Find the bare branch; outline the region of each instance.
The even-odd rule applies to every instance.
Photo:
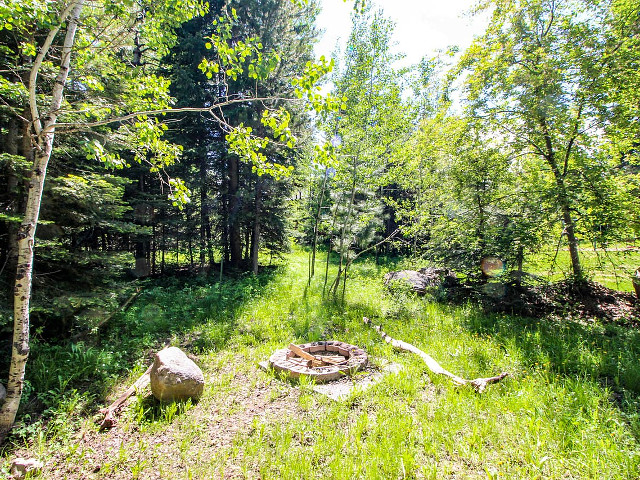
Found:
[[[214,111],[233,104],[255,101],[271,101],[275,100],[296,101],[300,100],[296,98],[276,97],[263,97],[259,98],[251,97],[244,97],[246,98],[231,99],[218,103],[210,107],[197,107],[167,108],[161,109],[140,111],[121,116],[93,122],[81,123],[57,123],[55,127],[56,131],[61,130],[66,133],[88,129],[99,126],[103,126],[115,123],[125,122],[141,116],[156,116],[160,115],[190,112],[201,113],[208,113],[224,125],[230,125],[225,119],[217,116]]]
[[[35,131],[38,135],[41,133],[42,127],[37,106],[36,91],[36,87],[38,75],[43,62],[49,51],[55,37],[63,24],[69,16],[80,0],[74,0],[66,6],[60,16],[58,25],[51,29],[39,51],[35,58],[31,71],[29,81],[29,100],[32,118]]]

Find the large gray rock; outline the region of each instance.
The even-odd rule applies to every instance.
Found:
[[[6,390],[4,386],[0,383],[0,404],[1,406],[4,402],[6,398]]]
[[[404,282],[410,285],[413,290],[419,294],[424,295],[428,287],[440,287],[449,288],[458,284],[458,280],[454,272],[446,268],[426,267],[417,271],[409,270],[403,270],[389,273],[385,275],[384,280],[385,285],[389,285],[395,282]]]
[[[169,347],[159,352],[155,355],[154,362],[150,374],[150,382],[152,393],[158,400],[167,402],[174,401],[181,401],[190,398],[196,400],[202,395],[204,387],[204,377],[202,372],[198,366],[191,360],[178,347]]]
[[[15,458],[11,463],[10,471],[13,479],[16,480],[21,480],[25,478],[28,473],[36,474],[38,472],[43,468],[44,464],[41,462],[34,459]]]

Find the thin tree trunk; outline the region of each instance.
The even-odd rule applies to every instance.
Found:
[[[176,235],[175,239],[176,241],[175,245],[176,261],[176,270],[179,270],[180,266],[179,253],[180,253],[179,238],[179,224],[176,224],[176,229],[175,233]]]
[[[323,292],[322,296],[324,298],[327,285],[328,281],[328,273],[330,261],[330,257],[332,252],[331,238],[329,236],[329,242],[326,259],[325,266],[325,271],[323,288]],[[334,209],[330,231],[330,235],[332,233],[336,223],[337,219],[337,210],[339,205],[340,204],[336,203]]]
[[[353,179],[349,203],[346,216],[341,229],[339,244],[339,255],[340,253],[338,272],[330,290],[331,290],[333,295],[335,296],[339,287],[340,280],[343,274],[343,267],[345,254],[344,253],[344,242],[346,234],[346,229],[350,219],[355,199],[355,195],[357,182],[357,159],[354,157],[353,175]],[[346,284],[346,277],[345,282]]]
[[[346,285],[348,273],[350,267],[352,263],[365,253],[371,250],[375,250],[377,252],[378,247],[386,243],[392,239],[401,230],[396,229],[389,235],[380,241],[373,245],[363,250],[356,254],[353,258],[349,259],[345,266],[344,271],[344,276],[343,289],[341,299],[341,303],[344,304],[345,297],[346,293]]]
[[[309,284],[315,273],[315,264],[317,244],[318,232],[318,227],[325,191],[328,174],[328,167],[326,167],[325,170],[317,209],[314,221],[314,226],[312,246],[312,255],[310,265]]]
[[[245,231],[244,252],[243,259],[245,264],[249,263],[250,251],[250,244],[251,242],[252,228],[247,227]]]
[[[156,275],[156,252],[157,248],[156,233],[156,226],[155,221],[152,227],[151,253],[151,269],[152,275]]]
[[[185,217],[187,240],[187,250],[189,257],[189,267],[193,272],[194,266],[193,240],[193,235],[191,234],[192,230],[191,229],[192,213],[191,209],[187,207],[184,211],[185,211]]]
[[[524,254],[524,249],[522,245],[518,245],[516,256],[517,272],[516,283],[519,287],[522,283]]]
[[[209,218],[207,214],[206,223],[206,236],[208,256],[209,263],[212,267],[214,263],[213,245],[211,231],[211,224]]]
[[[18,254],[17,249],[18,240],[17,236],[18,230],[17,222],[7,221],[7,248],[5,265],[0,268],[0,274],[6,266],[10,272],[16,271]],[[10,202],[8,212],[11,216],[15,216],[20,213],[19,208],[21,194],[18,187],[19,183],[18,179],[19,173],[14,165],[12,160],[12,164],[7,169],[7,191],[10,197]],[[18,155],[18,133],[19,127],[17,118],[10,118],[9,123],[6,141],[6,151],[11,155]]]
[[[239,220],[239,216],[240,204],[238,196],[239,176],[239,165],[238,158],[232,155],[229,158],[229,213],[228,217],[229,221],[229,239],[230,261],[231,266],[235,268],[239,268],[242,260],[242,245]]]
[[[201,270],[204,270],[206,259],[206,253],[209,247],[209,242],[207,236],[208,214],[207,196],[208,196],[207,184],[206,155],[202,155],[199,172],[200,188],[200,251],[200,266]]]
[[[134,255],[135,261],[135,275],[140,278],[144,278],[149,276],[151,272],[150,257],[150,240],[145,236],[137,236]],[[144,226],[149,225],[151,221],[150,206],[146,204],[139,204],[134,211],[134,219],[136,224]],[[139,179],[139,192],[145,193],[145,176],[143,172]]]
[[[478,224],[476,234],[478,240],[479,252],[480,259],[482,259],[484,256],[486,248],[485,231],[485,213],[481,195],[476,191],[476,201],[478,209]]]
[[[220,266],[219,279],[219,284],[221,287],[222,283],[224,270],[224,267],[226,259],[226,241],[223,245],[223,250],[221,258]],[[226,227],[224,227],[224,231],[223,234],[226,239]]]
[[[29,332],[30,320],[29,309],[31,294],[33,267],[35,233],[39,215],[47,168],[52,151],[58,112],[63,100],[65,84],[68,76],[71,54],[83,1],[78,0],[69,4],[61,15],[59,26],[69,19],[62,49],[60,66],[52,92],[51,104],[43,125],[38,114],[36,84],[40,68],[60,27],[54,27],[50,32],[36,57],[30,77],[29,92],[29,100],[37,142],[33,167],[30,177],[24,218],[18,230],[18,257],[14,293],[14,323],[12,349],[6,400],[0,411],[0,443],[3,443],[14,422],[22,396],[25,370],[30,348],[29,343]]]
[[[546,121],[543,117],[540,121],[543,130],[547,152],[545,159],[549,165],[553,173],[557,188],[557,197],[561,210],[564,224],[564,228],[567,238],[569,248],[573,274],[576,279],[582,279],[583,275],[579,255],[578,241],[575,235],[575,223],[571,215],[571,203],[566,188],[565,177],[558,167],[552,142],[551,137],[548,131]]]
[[[165,264],[166,266],[165,260],[166,242],[165,227],[164,220],[163,218],[163,223],[161,227],[161,274],[164,274],[165,270]]]
[[[258,273],[258,258],[259,250],[260,228],[261,217],[262,197],[262,189],[261,191],[262,184],[260,179],[258,179],[256,187],[255,208],[255,214],[252,232],[251,245],[251,255],[252,273],[256,276]]]

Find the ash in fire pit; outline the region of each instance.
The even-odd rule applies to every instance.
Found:
[[[274,370],[286,372],[292,378],[296,378],[303,374],[313,377],[317,383],[327,382],[341,378],[348,374],[352,374],[366,366],[368,361],[367,353],[359,347],[338,341],[320,341],[299,345],[292,344],[287,348],[278,350],[271,355],[269,362]]]

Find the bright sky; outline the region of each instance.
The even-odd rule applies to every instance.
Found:
[[[393,39],[397,42],[396,52],[405,54],[406,58],[403,64],[415,64],[424,56],[432,57],[439,50],[445,50],[452,45],[458,45],[462,51],[469,46],[474,36],[482,33],[488,22],[488,16],[484,16],[475,18],[465,14],[474,2],[473,0],[367,0],[372,2],[375,7],[383,9],[385,16],[397,23]],[[315,49],[317,56],[323,55],[330,57],[339,39],[342,50],[349,34],[351,24],[350,15],[353,5],[353,1],[333,0],[320,0],[322,10],[317,20],[317,26],[325,32]]]

